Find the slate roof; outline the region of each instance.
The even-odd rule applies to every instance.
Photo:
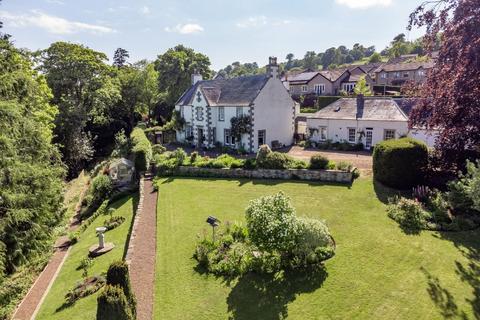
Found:
[[[320,73],[318,72],[313,71],[311,72],[304,72],[294,75],[288,77],[288,81],[292,84],[299,84],[306,83],[310,81],[316,76]]]
[[[348,69],[346,68],[340,68],[342,69],[328,70],[324,70],[320,71],[321,74],[330,81],[333,82],[337,81]]]
[[[308,118],[347,120],[370,120],[393,121],[406,121],[408,120],[407,116],[395,101],[390,98],[384,98],[364,97],[364,105],[363,109],[357,107],[357,98],[343,98],[338,100],[317,112]]]
[[[434,63],[432,61],[429,61],[425,62],[419,62],[397,63],[388,63],[381,66],[376,69],[375,72],[387,71],[388,72],[403,71],[416,70],[420,68],[428,69],[433,67]]]
[[[195,93],[199,87],[210,106],[227,106],[231,105],[240,106],[249,106],[255,99],[263,88],[269,78],[264,74],[258,75],[239,77],[228,79],[220,79],[199,81],[188,89],[179,99],[176,104],[182,106],[187,105],[191,105],[193,101]]]

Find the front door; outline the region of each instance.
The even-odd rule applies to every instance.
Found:
[[[204,133],[203,128],[197,128],[197,147],[200,148],[203,146],[204,137]]]
[[[369,128],[367,128],[366,131],[366,136],[365,149],[369,149],[368,150],[372,147],[373,133],[373,129]]]

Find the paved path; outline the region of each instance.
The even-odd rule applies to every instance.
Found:
[[[156,216],[157,194],[153,189],[152,180],[147,177],[144,182],[144,192],[143,201],[140,199],[139,209],[135,218],[137,220],[135,224],[130,244],[128,245],[133,249],[128,255],[128,259],[130,263],[129,269],[132,287],[136,297],[137,303],[137,320],[149,320],[153,318],[154,291],[155,279],[156,239]]]

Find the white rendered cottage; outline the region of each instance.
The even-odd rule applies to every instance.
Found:
[[[276,58],[271,56],[266,74],[240,77],[229,79],[202,80],[200,75],[192,75],[192,85],[180,98],[177,102],[175,108],[186,121],[185,126],[176,133],[177,141],[190,143],[199,147],[212,147],[218,144],[235,148],[241,147],[250,152],[255,152],[261,144],[267,144],[271,147],[291,145],[293,141],[295,113],[295,104],[279,78]],[[231,118],[249,114],[252,120],[251,132],[242,135],[240,141],[236,141],[231,132]]]
[[[308,116],[306,120],[309,139],[316,142],[320,142],[329,140],[333,142],[363,143],[365,149],[369,149],[377,143],[384,140],[409,136],[425,142],[429,147],[433,147],[437,132],[420,129],[408,129],[409,114],[411,110],[411,103],[405,100],[388,98],[364,97],[361,95],[355,98],[342,98],[313,114]]]

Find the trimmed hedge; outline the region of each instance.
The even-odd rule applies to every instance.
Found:
[[[97,309],[96,320],[132,320],[136,318],[131,314],[128,302],[126,297],[122,288],[118,286],[106,285],[104,289],[97,298]]]
[[[130,312],[135,318],[136,314],[136,300],[133,292],[131,287],[129,275],[128,270],[128,266],[125,262],[120,260],[112,263],[109,267],[106,278],[107,285],[118,286],[123,289],[123,291],[128,302]]]
[[[328,159],[320,154],[314,154],[310,159],[310,166],[309,164],[310,169],[327,169],[327,168],[329,161]]]
[[[413,187],[422,183],[424,179],[424,175],[428,162],[428,150],[426,144],[418,140],[410,138],[403,138],[387,140],[377,143],[374,149],[373,158],[373,170],[374,178],[385,185],[396,188],[405,189]]]
[[[141,172],[145,171],[149,168],[153,153],[151,144],[144,132],[141,128],[137,127],[133,129],[133,130],[130,136],[132,143],[132,151],[134,158],[135,168],[137,172]]]

